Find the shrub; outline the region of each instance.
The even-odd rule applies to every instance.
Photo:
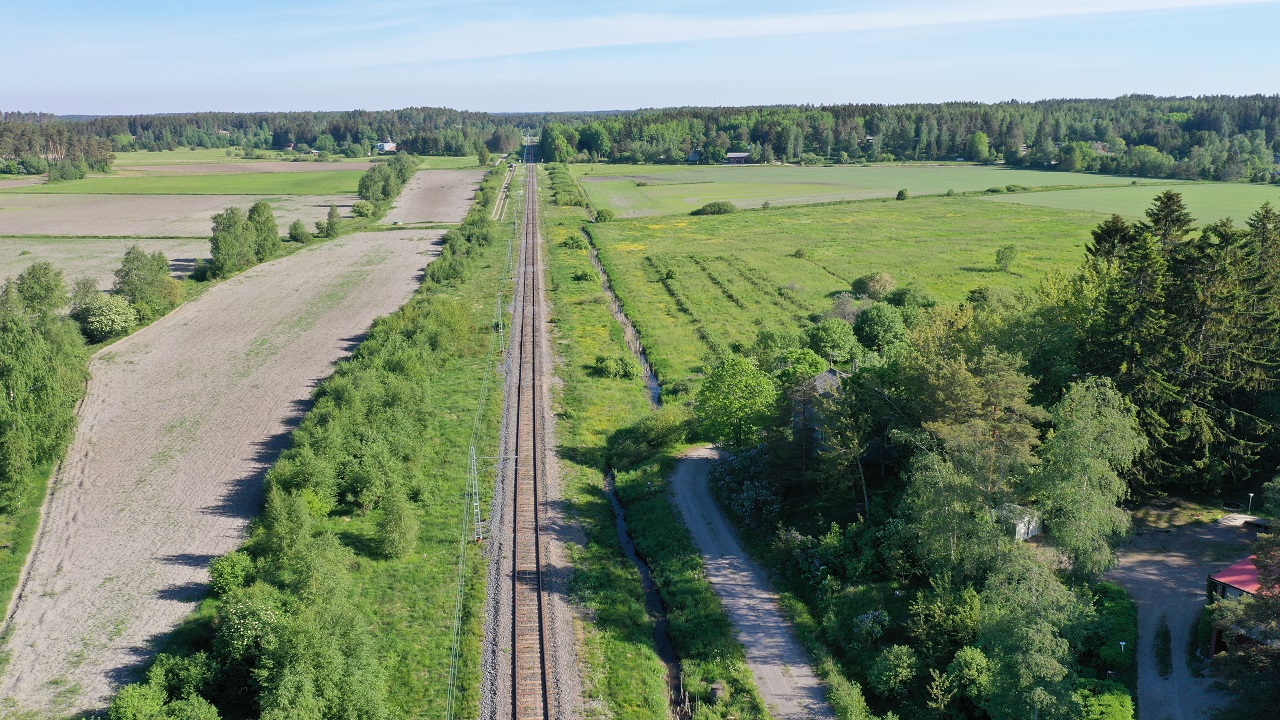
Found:
[[[906,339],[906,327],[900,310],[895,306],[880,302],[872,305],[861,312],[854,324],[854,330],[859,341],[866,347],[879,351]]]
[[[720,215],[731,214],[737,211],[737,207],[730,202],[726,201],[715,201],[706,204],[700,208],[693,211],[689,214],[696,216],[705,215]]]
[[[616,356],[596,355],[593,371],[597,376],[607,378],[618,378],[633,379],[639,376],[639,367],[637,362],[629,356]]]
[[[990,187],[985,192],[992,194],[1000,194],[1006,192],[1005,188],[1001,187]]]
[[[930,308],[936,306],[937,302],[935,298],[924,290],[911,286],[899,288],[883,297],[885,301],[900,308]]]
[[[236,551],[215,559],[210,565],[211,588],[218,596],[223,596],[238,588],[245,586],[253,570],[252,560],[246,552]]]
[[[82,317],[81,326],[84,333],[92,342],[101,342],[127,333],[138,322],[137,313],[127,299],[121,296],[103,294],[86,302],[81,312]]]
[[[595,222],[609,222],[615,218],[615,214],[612,210],[606,209],[601,209],[596,212]]]
[[[1112,681],[1102,681],[1084,680],[1080,682],[1081,698],[1088,720],[1134,720],[1135,710],[1133,699],[1126,687],[1120,683]]]
[[[372,217],[376,212],[376,208],[374,204],[365,200],[359,200],[354,203],[352,209],[353,214],[359,217]]]
[[[805,259],[807,256],[807,251],[803,248],[798,248],[792,253],[792,257],[799,259]]]
[[[182,301],[185,294],[180,283],[170,276],[168,259],[160,251],[148,254],[137,245],[133,245],[127,250],[120,267],[115,271],[114,293],[127,299],[133,306],[140,320],[147,321],[163,315]]]
[[[909,199],[909,194],[907,189],[900,189],[896,194],[895,199],[899,201],[903,201]]]
[[[107,715],[107,720],[159,720],[165,717],[164,706],[167,699],[162,688],[149,684],[134,684],[123,687],[110,704]]]
[[[303,244],[311,242],[313,238],[312,234],[306,228],[305,224],[300,220],[296,220],[289,226],[288,237],[290,241]]]
[[[870,683],[877,693],[885,697],[893,697],[905,694],[919,671],[919,661],[914,649],[903,645],[893,645],[884,649],[871,666],[869,676]]]
[[[882,272],[878,272],[861,276],[852,282],[851,287],[853,294],[858,297],[866,298],[877,301],[884,300],[888,294],[896,288],[896,280],[889,274]]]
[[[1017,257],[1019,252],[1017,246],[1013,245],[1007,245],[998,249],[996,253],[996,264],[998,269],[1003,272],[1011,272],[1011,268]]]
[[[382,514],[377,523],[377,535],[379,548],[382,554],[389,558],[403,558],[417,547],[418,542],[419,524],[415,508],[400,491],[393,491],[388,494],[382,505]]]
[[[578,250],[584,250],[588,249],[589,245],[586,239],[580,234],[572,234],[561,243],[564,248]]]

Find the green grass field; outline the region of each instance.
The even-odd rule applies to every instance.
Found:
[[[1014,203],[1019,205],[1104,213],[1117,213],[1130,218],[1141,218],[1158,189],[1149,187],[1119,187],[1115,188],[1083,189],[1001,195],[995,195],[985,199],[991,202]],[[1241,223],[1265,202],[1280,204],[1280,186],[1231,183],[1192,183],[1171,188],[1182,194],[1189,209],[1201,224],[1229,217]]]
[[[794,330],[812,315],[828,310],[834,294],[848,291],[853,278],[876,271],[887,271],[902,284],[919,286],[942,301],[959,301],[973,288],[987,284],[1029,290],[1050,270],[1071,270],[1080,263],[1090,230],[1105,217],[1095,213],[990,203],[970,196],[769,209],[722,216],[629,219],[590,226],[602,259],[627,310],[645,340],[652,363],[665,384],[698,375],[709,352],[752,343],[759,327]],[[1010,243],[1022,250],[1011,274],[996,271],[995,250]]]
[[[893,197],[901,188],[914,195],[939,194],[949,191],[970,192],[1011,185],[1038,187],[1094,185],[1128,186],[1133,179],[1113,176],[1012,169],[995,166],[902,164],[808,167],[786,166],[673,166],[595,165],[579,164],[569,166],[597,207],[610,209],[624,217],[686,213],[710,201],[729,200],[742,208],[759,207],[765,200],[776,206],[847,200]],[[1178,181],[1138,181],[1142,184],[1172,184]]]
[[[296,173],[225,173],[201,175],[167,175],[151,177],[139,176],[122,177],[114,176],[96,176],[74,181],[18,187],[2,191],[11,194],[117,194],[140,195],[336,195],[355,194],[362,170]]]
[[[557,374],[564,381],[557,399],[559,464],[565,496],[588,541],[574,552],[573,598],[589,609],[595,622],[583,628],[584,686],[588,698],[606,705],[609,717],[628,720],[668,718],[664,668],[654,649],[653,620],[645,610],[639,575],[624,556],[613,525],[613,511],[602,489],[608,436],[649,414],[650,406],[644,380],[600,377],[590,369],[597,355],[620,356],[629,353],[587,250],[566,248],[563,241],[578,234],[586,215],[576,208],[547,208],[544,223],[548,245],[551,300],[557,352],[564,361]],[[619,475],[618,490],[638,552],[647,560],[668,612],[673,643],[679,655],[686,689],[705,703],[709,698],[711,682],[726,682],[731,690],[731,702],[710,706],[699,718],[762,718],[761,703],[729,621],[703,573],[700,557],[668,497],[666,475],[672,464],[671,457]]]

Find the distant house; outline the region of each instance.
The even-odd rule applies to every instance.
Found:
[[[999,507],[996,512],[997,518],[1009,527],[1012,531],[1015,541],[1022,542],[1038,535],[1042,532],[1042,522],[1040,517],[1034,510],[1014,504],[1006,504]]]
[[[701,157],[700,153],[696,150],[692,150],[689,154],[685,160],[689,163],[697,163],[700,161]]]
[[[726,154],[725,164],[747,164],[750,158],[750,154],[746,152],[730,152]]]
[[[382,152],[393,153],[397,151],[397,146],[395,142],[387,141],[383,141],[376,144],[376,148],[378,152]]]

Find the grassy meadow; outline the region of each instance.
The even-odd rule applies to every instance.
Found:
[[[710,201],[729,200],[742,209],[760,207],[765,201],[775,206],[892,197],[902,188],[914,195],[941,194],[947,192],[980,192],[989,188],[1016,185],[1030,188],[1080,186],[1130,186],[1132,179],[1123,177],[1017,169],[994,166],[958,165],[894,164],[807,167],[789,166],[703,166],[597,165],[579,164],[569,166],[598,208],[607,208],[624,217],[686,213]],[[1170,180],[1138,180],[1139,185],[1166,185],[1178,183]]]
[[[138,195],[327,195],[354,194],[363,171],[357,170],[296,173],[232,173],[148,176],[93,176],[81,180],[25,186],[0,191],[9,194],[115,194]]]
[[[698,375],[708,354],[737,344],[750,345],[759,328],[794,329],[812,315],[829,310],[834,294],[849,291],[853,278],[880,270],[895,276],[900,284],[917,286],[945,302],[959,301],[974,287],[989,285],[1023,289],[1034,288],[1047,271],[1074,269],[1082,258],[1090,230],[1105,217],[1096,213],[989,203],[973,197],[942,197],[882,202],[865,202],[750,211],[720,216],[684,216],[622,220],[590,226],[595,244],[629,315],[642,335],[655,369],[665,384]],[[996,270],[995,250],[1011,243],[1021,251],[1009,274]]]
[[[1131,219],[1140,219],[1150,205],[1157,188],[1139,187],[1094,188],[988,196],[987,201],[1065,210],[1120,214]],[[1201,225],[1227,217],[1234,218],[1239,225],[1265,202],[1280,204],[1280,186],[1231,183],[1189,183],[1170,188],[1182,194],[1189,209]]]
[[[643,378],[603,378],[592,369],[596,356],[621,357],[629,352],[586,249],[567,247],[565,241],[580,234],[585,215],[580,209],[550,207],[543,218],[549,257],[550,294],[556,351],[563,363],[557,370],[563,384],[557,398],[559,465],[564,493],[586,536],[586,545],[574,549],[574,597],[589,609],[594,622],[583,627],[584,686],[588,699],[608,707],[608,716],[621,719],[664,718],[668,717],[664,667],[655,650],[652,619],[646,612],[639,575],[624,555],[615,531],[612,509],[603,489],[603,472],[611,464],[606,447],[610,436],[652,412]],[[638,552],[647,561],[668,613],[673,644],[680,656],[686,689],[704,701],[711,696],[710,682],[727,682],[733,699],[698,717],[733,717],[751,720],[763,717],[762,704],[729,621],[703,573],[700,557],[669,499],[666,481],[673,460],[670,456],[618,476],[618,490]]]

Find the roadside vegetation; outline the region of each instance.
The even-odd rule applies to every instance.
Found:
[[[462,544],[466,566],[459,666],[451,689],[450,671],[455,622],[454,607],[467,468],[466,453],[479,407],[481,447],[496,444],[500,384],[484,382],[496,358],[493,296],[506,287],[506,233],[488,221],[494,186],[500,186],[501,174],[493,174],[462,226],[447,233],[443,242],[449,271],[432,273],[412,300],[400,311],[377,322],[359,348],[317,389],[314,405],[292,437],[292,444],[267,474],[267,503],[245,548],[214,561],[211,570],[214,593],[151,668],[146,681],[123,689],[112,703],[112,720],[150,717],[191,704],[207,716],[289,718],[304,716],[390,718],[417,716],[423,707],[445,707],[452,691],[463,714],[477,714],[484,569],[478,547]]]

